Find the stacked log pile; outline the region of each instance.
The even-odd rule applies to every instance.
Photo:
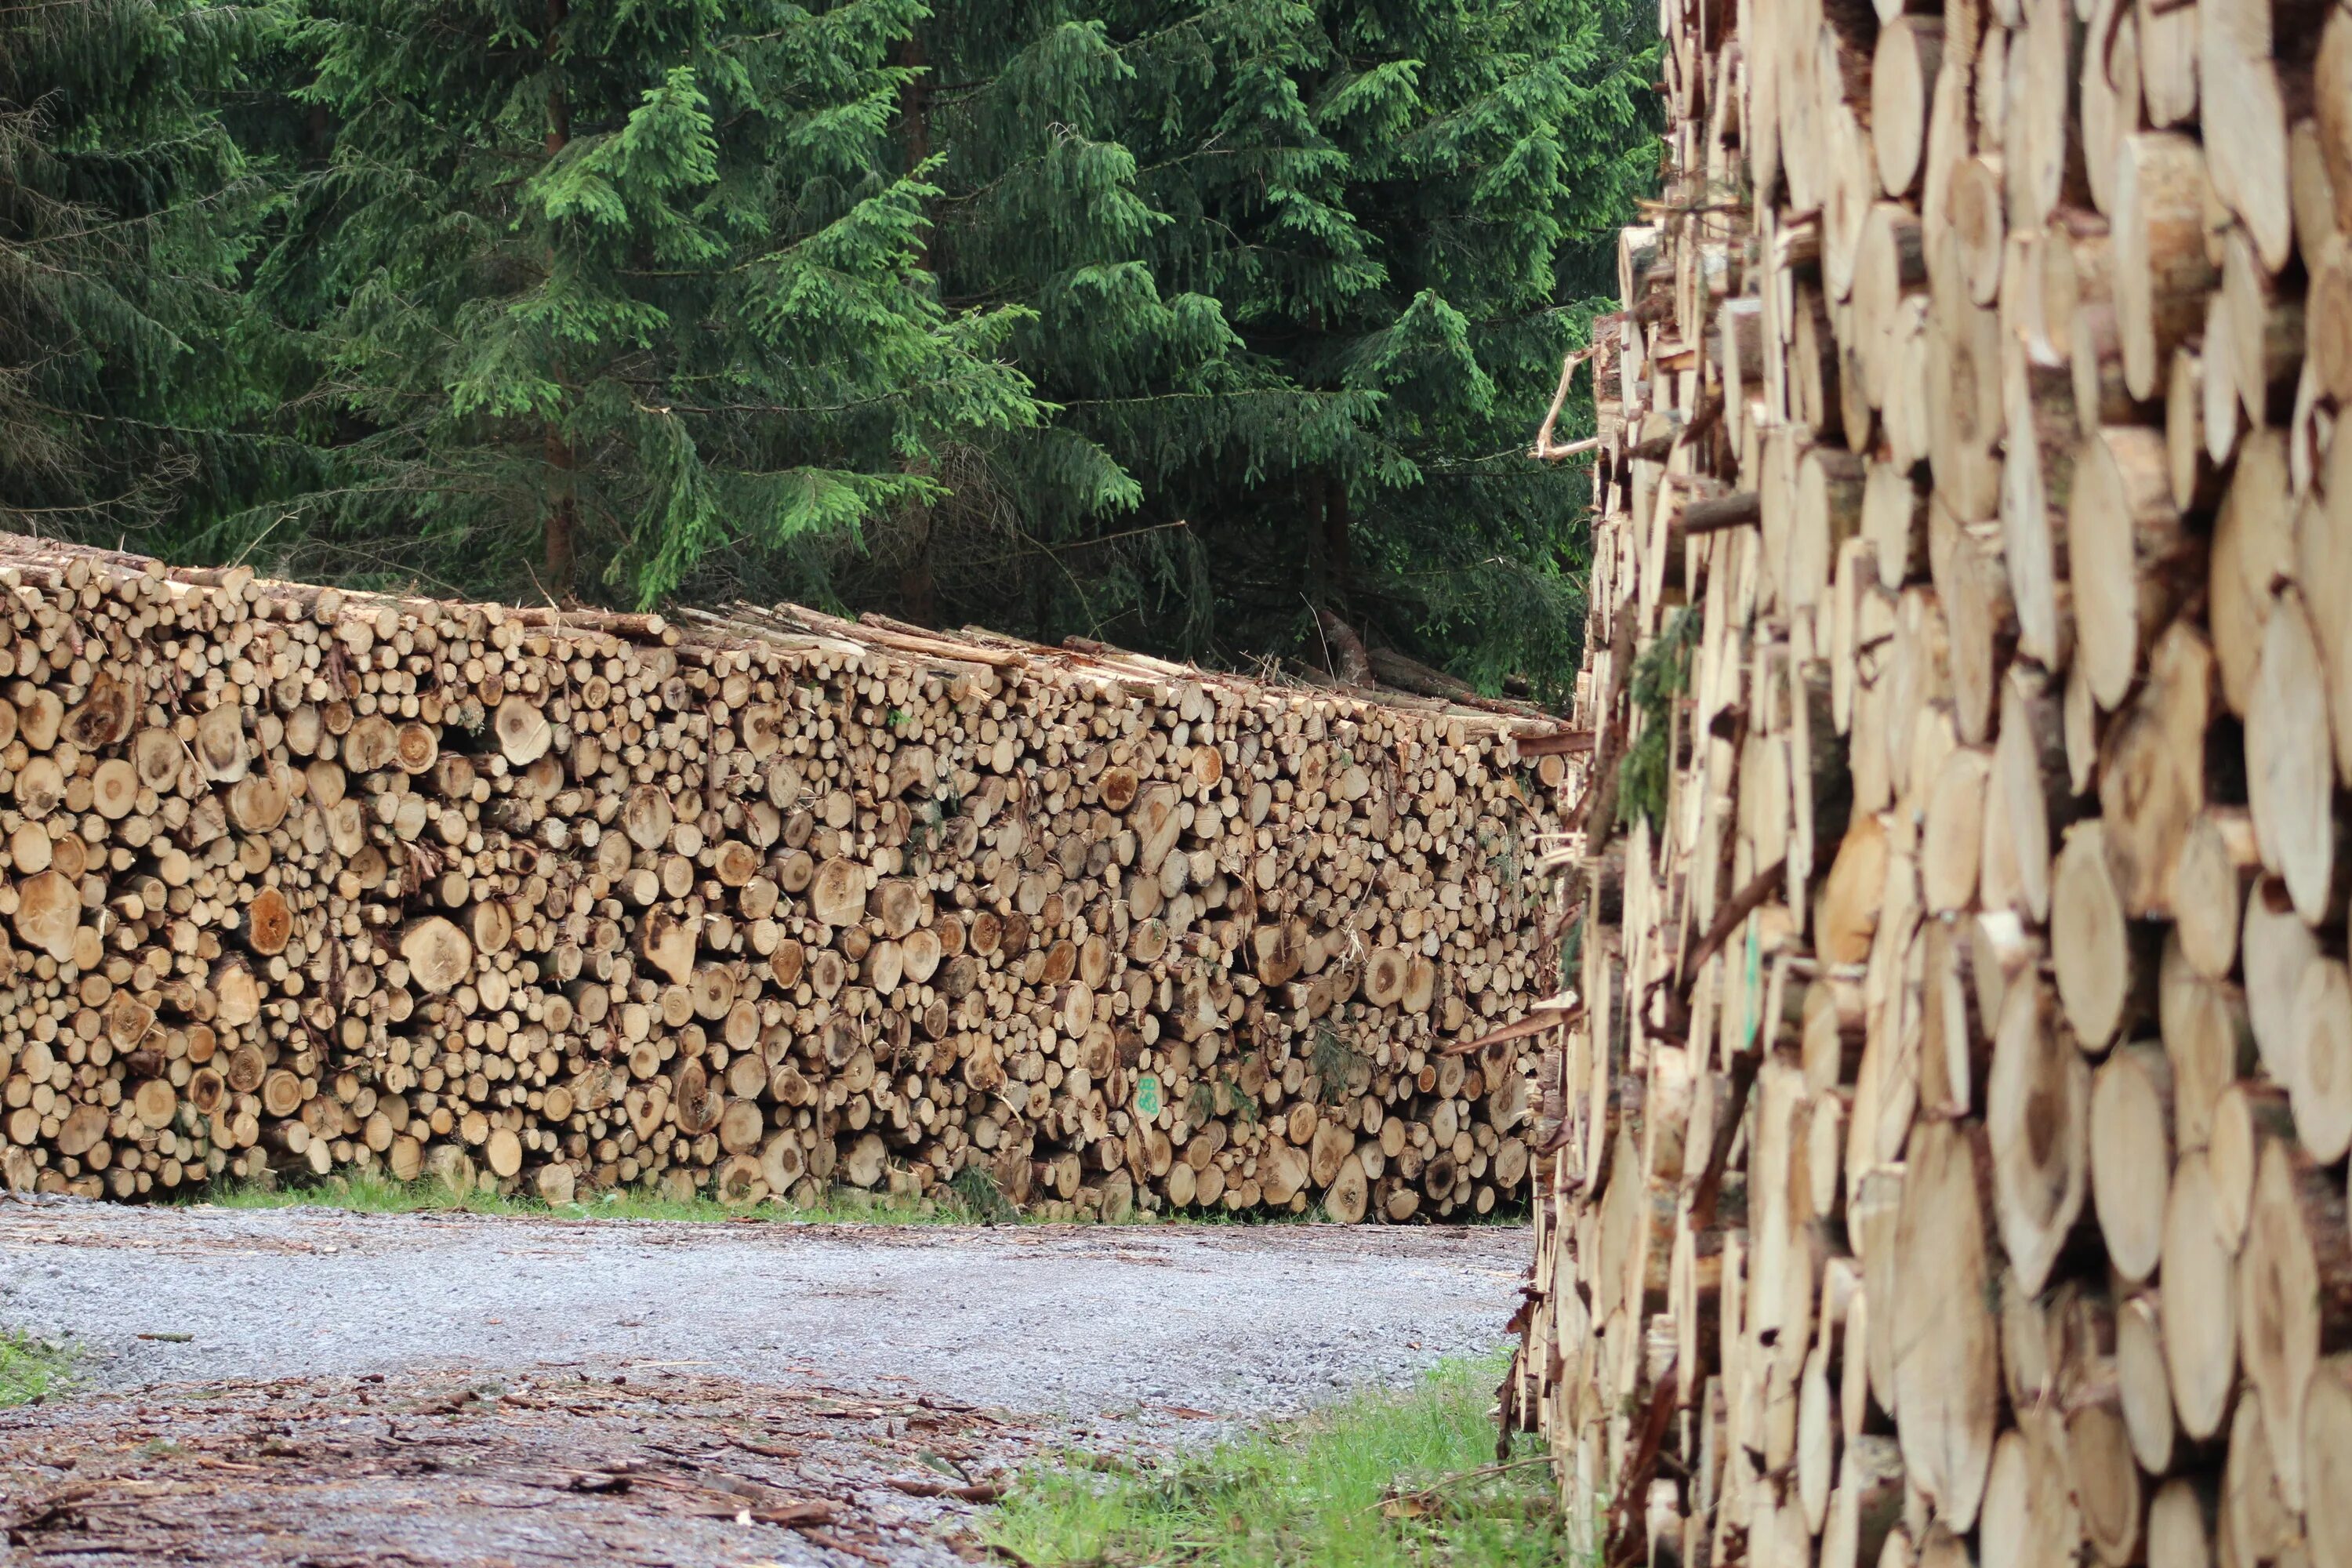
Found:
[[[652,1183],[672,1195],[813,1200],[825,1183],[917,1194],[979,1171],[1007,1198],[1061,1215],[1209,1207],[1401,1219],[1481,1215],[1525,1190],[1526,1007],[1550,990],[1535,837],[1556,825],[1561,727],[1506,706],[1252,681],[1131,656],[745,607],[685,620],[368,596],[14,539],[0,542],[0,1168],[7,1184],[131,1199],[270,1173],[429,1174],[564,1201],[591,1188]]]
[[[1577,718],[1601,736],[1561,863],[1580,904],[1578,1007],[1544,1036],[1535,1262],[1506,1417],[1544,1431],[1610,1562],[1788,1564],[2352,1564],[2352,974],[2346,967],[2352,670],[2352,16],[2340,0],[1664,0],[1665,189],[1621,244],[1622,310],[1596,330],[1597,438],[1537,454],[1596,463],[1592,623]]]

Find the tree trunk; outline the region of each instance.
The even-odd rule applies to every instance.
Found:
[[[931,550],[935,524],[929,504],[908,504],[909,541],[898,584],[901,613],[907,620],[928,627],[938,624],[939,615]],[[893,64],[912,73],[899,87],[899,128],[906,170],[910,176],[931,156],[928,121],[927,55],[920,36],[911,35],[901,41],[894,55]],[[919,232],[916,265],[928,273],[932,264],[928,225]],[[911,458],[903,466],[908,472],[927,472],[929,465]]]
[[[560,595],[570,591],[574,569],[577,504],[574,485],[575,454],[559,424],[550,420],[545,428],[545,448],[550,473],[547,513],[544,530],[543,572],[547,592]]]
[[[931,146],[928,124],[928,59],[920,35],[909,34],[895,51],[893,64],[912,73],[900,86],[898,101],[905,168],[910,177],[931,155]],[[928,225],[918,238],[917,266],[927,273],[932,268]]]
[[[544,586],[550,594],[562,595],[571,588],[574,568],[577,507],[573,476],[577,458],[559,423],[550,420],[545,428],[544,437],[549,479],[543,551]],[[554,61],[561,30],[568,14],[567,0],[548,0],[546,31],[541,47],[551,75],[547,99],[546,153],[551,163],[569,142],[569,105]]]
[[[930,548],[934,525],[931,509],[926,504],[910,505],[911,538],[899,578],[900,613],[905,619],[926,627],[937,626],[939,616]]]
[[[1346,480],[1339,472],[1327,470],[1321,477],[1320,516],[1320,535],[1326,580],[1322,595],[1326,603],[1343,607],[1350,574],[1350,519]]]

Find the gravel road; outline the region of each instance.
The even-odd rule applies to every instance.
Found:
[[[1517,1228],[1213,1226],[993,1228],[564,1221],[460,1215],[368,1215],[318,1209],[246,1211],[0,1202],[0,1321],[86,1346],[88,1380],[106,1387],[279,1375],[343,1375],[416,1367],[671,1364],[768,1384],[817,1375],[845,1386],[898,1381],[962,1401],[1060,1418],[1118,1417],[1171,1404],[1244,1418],[1303,1407],[1353,1384],[1397,1384],[1437,1360],[1498,1345],[1528,1245]]]
[[[944,1452],[972,1477],[1072,1444],[1100,1450],[1195,1440],[1248,1421],[1307,1408],[1360,1385],[1402,1384],[1435,1361],[1498,1346],[1528,1245],[1518,1228],[819,1226],[163,1208],[0,1199],[0,1326],[71,1340],[80,1348],[79,1391],[43,1411],[0,1416],[0,1524],[37,1559],[57,1551],[81,1563],[383,1562],[367,1545],[397,1525],[403,1561],[456,1564],[658,1561],[667,1564],[942,1563],[961,1505],[891,1490]],[[420,1443],[443,1445],[422,1468],[406,1462]]]

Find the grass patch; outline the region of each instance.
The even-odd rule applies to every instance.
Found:
[[[190,1205],[244,1210],[268,1210],[307,1205],[324,1206],[362,1213],[465,1212],[488,1214],[551,1213],[546,1205],[481,1192],[460,1193],[443,1181],[426,1179],[404,1184],[376,1176],[362,1176],[330,1178],[316,1184],[216,1183],[195,1190],[184,1200]]]
[[[1101,1475],[1073,1468],[1040,1470],[1024,1478],[989,1526],[989,1541],[1003,1555],[1044,1568],[1120,1568],[1148,1564],[1202,1564],[1223,1568],[1402,1568],[1434,1564],[1482,1568],[1591,1563],[1595,1554],[1574,1547],[1558,1513],[1550,1468],[1534,1440],[1522,1438],[1504,1464],[1496,1463],[1492,1394],[1501,1362],[1446,1363],[1404,1394],[1365,1394],[1328,1412],[1134,1473]]]
[[[808,1207],[770,1200],[750,1207],[731,1207],[704,1196],[679,1202],[644,1186],[592,1194],[571,1204],[551,1205],[530,1195],[505,1195],[479,1189],[461,1193],[436,1176],[404,1184],[380,1175],[334,1175],[315,1181],[221,1184],[194,1189],[173,1201],[181,1205],[257,1211],[311,1206],[378,1214],[452,1213],[587,1219],[627,1219],[714,1223],[931,1225],[1101,1224],[1100,1220],[1048,1221],[1042,1214],[1015,1207],[984,1172],[970,1168],[933,1197],[915,1201],[836,1188],[831,1201]],[[1257,1226],[1328,1223],[1318,1205],[1301,1214],[1205,1209],[1132,1213],[1122,1225]],[[1500,1208],[1480,1220],[1509,1224],[1514,1215]]]
[[[1006,1221],[1020,1218],[1000,1197],[994,1209],[977,1205],[961,1190],[945,1198],[913,1202],[876,1197],[866,1201],[846,1197],[812,1208],[768,1202],[748,1207],[730,1207],[708,1197],[679,1201],[642,1187],[594,1194],[567,1205],[550,1205],[531,1196],[508,1196],[479,1189],[461,1192],[436,1177],[404,1184],[378,1175],[333,1176],[307,1184],[247,1184],[197,1190],[185,1200],[186,1204],[250,1211],[314,1206],[377,1214],[444,1213],[551,1216],[570,1219],[626,1219],[700,1222],[939,1225]]]
[[[503,1195],[489,1190],[459,1191],[435,1176],[404,1184],[378,1174],[332,1175],[319,1180],[221,1183],[189,1189],[169,1200],[177,1205],[265,1211],[309,1205],[372,1214],[457,1213],[583,1219],[625,1219],[712,1223],[929,1225],[1103,1224],[1099,1219],[1056,1220],[1013,1205],[983,1170],[968,1169],[933,1196],[918,1201],[836,1188],[829,1201],[811,1207],[770,1200],[749,1207],[731,1207],[704,1196],[679,1202],[646,1186],[594,1194],[570,1204],[551,1205],[530,1194]],[[1301,1213],[1213,1208],[1134,1210],[1120,1226],[1267,1226],[1332,1224],[1318,1201]],[[1486,1215],[1461,1211],[1444,1222],[1454,1226],[1524,1225],[1530,1213],[1526,1202],[1501,1204]]]
[[[69,1385],[74,1352],[67,1347],[18,1333],[0,1330],[0,1409],[36,1403],[61,1392]]]

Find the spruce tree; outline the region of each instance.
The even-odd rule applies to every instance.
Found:
[[[1075,632],[1228,663],[1274,653],[1332,659],[1340,625],[1485,685],[1563,679],[1579,637],[1581,479],[1522,457],[1555,372],[1606,283],[1609,237],[1654,163],[1646,19],[1632,0],[712,0],[688,7],[575,0],[272,0],[258,14],[180,0],[61,0],[0,16],[0,502],[19,526],[141,539],[180,557],[246,556],[309,576],[413,581],[441,590],[621,599],[788,595],[1056,637]]]
[[[57,0],[0,10],[0,528],[103,541],[154,542],[241,478],[251,458],[224,434],[256,410],[234,346],[242,333],[236,279],[260,192],[213,108],[253,29],[244,14],[174,0]]]
[[[1572,669],[1580,627],[1581,479],[1523,458],[1565,351],[1579,341],[1607,276],[1608,243],[1655,165],[1646,17],[1628,0],[1035,0],[1013,5],[948,0],[917,26],[900,58],[923,72],[899,106],[901,158],[944,154],[930,256],[950,305],[1024,304],[1013,352],[1059,416],[960,453],[955,495],[941,507],[896,512],[877,568],[844,563],[844,596],[891,599],[919,618],[984,619],[1051,637],[1074,631],[1231,661],[1265,651],[1322,652],[1319,610],[1492,688],[1515,671],[1557,681]]]
[[[918,0],[856,0],[819,11],[770,0],[648,6],[610,0],[292,0],[282,42],[310,77],[296,96],[331,119],[331,154],[292,189],[285,227],[257,281],[275,313],[310,342],[316,373],[300,395],[327,477],[289,504],[254,509],[224,531],[301,539],[294,562],[319,573],[409,575],[452,587],[648,600],[673,590],[711,559],[801,543],[938,492],[928,458],[947,433],[1024,427],[1041,417],[1025,382],[997,353],[1018,312],[942,310],[919,269],[927,168],[894,168],[887,124],[904,75],[887,58],[918,14]]]

